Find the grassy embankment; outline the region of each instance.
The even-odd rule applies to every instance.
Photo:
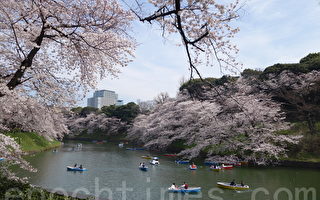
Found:
[[[79,199],[51,193],[41,188],[33,187],[29,184],[24,183],[14,180],[8,179],[2,175],[0,170],[0,199],[4,199],[6,198],[11,200],[16,199],[37,199],[60,200],[79,200]],[[13,131],[5,133],[5,134],[15,139],[16,142],[20,144],[21,148],[24,152],[32,153],[44,151],[50,149],[59,147],[62,143],[56,140],[48,141],[45,137],[37,135],[36,133],[28,132]]]
[[[50,141],[48,140],[44,137],[32,132],[28,132],[12,131],[13,132],[9,132],[5,133],[6,135],[11,137],[15,139],[15,140],[21,147],[22,151],[31,153],[44,151],[50,149],[59,147],[61,144],[61,142],[54,140]]]
[[[303,137],[298,145],[291,145],[288,149],[288,158],[282,158],[282,160],[294,161],[303,162],[320,162],[320,147],[319,149],[320,143],[320,122],[316,122],[316,134],[310,134],[309,131],[308,127],[306,122],[295,122],[291,128],[287,130],[283,130],[276,132],[279,135],[303,135]]]

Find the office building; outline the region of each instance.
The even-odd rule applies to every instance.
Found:
[[[118,94],[115,93],[115,91],[105,90],[99,90],[94,92],[93,97],[87,99],[87,106],[98,108],[100,109],[100,108],[104,106],[117,105],[123,105],[123,101],[122,100],[118,100]]]

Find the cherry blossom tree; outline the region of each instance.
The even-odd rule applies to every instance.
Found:
[[[135,47],[135,43],[128,33],[128,29],[133,17],[129,11],[123,10],[116,0],[107,1],[103,0],[27,0],[23,1],[9,0],[0,2],[0,52],[1,63],[0,68],[0,82],[6,85],[11,91],[21,85],[25,90],[27,94],[42,98],[46,103],[64,103],[68,100],[74,100],[74,92],[95,86],[97,79],[102,78],[107,74],[115,75],[119,72],[118,67],[127,65]],[[0,91],[0,96],[5,96],[4,92]]]
[[[98,132],[105,136],[117,135],[118,134],[122,131],[123,131],[127,129],[127,125],[125,122],[121,122],[121,120],[116,118],[111,118],[102,113],[100,114],[96,114],[92,113],[84,117],[81,117],[78,115],[73,114],[68,120],[68,129],[69,127],[71,133],[70,137],[78,135],[82,133],[92,134]]]
[[[150,149],[157,150],[164,150],[168,148],[177,141],[183,141],[188,148],[178,153],[179,155],[190,158],[194,158],[205,154],[208,160],[223,161],[239,161],[241,160],[252,161],[259,164],[265,164],[272,160],[279,158],[286,155],[286,148],[288,144],[294,144],[298,143],[301,136],[291,136],[277,135],[276,131],[289,128],[290,124],[284,121],[285,117],[281,109],[280,104],[272,100],[272,95],[256,89],[256,85],[252,84],[252,80],[240,78],[235,82],[226,83],[213,89],[209,87],[203,91],[206,98],[201,101],[193,100],[186,90],[182,90],[176,99],[169,100],[162,104],[157,106],[150,114],[137,117],[132,128],[130,129],[128,137],[132,140],[140,142]],[[219,94],[215,91],[218,90]]]
[[[131,60],[136,43],[128,33],[133,16],[129,11],[125,11],[115,0],[108,1],[102,0],[9,0],[0,2],[0,112],[0,133],[16,128],[26,131],[34,131],[48,139],[60,137],[68,131],[63,116],[58,106],[65,105],[75,102],[77,93],[86,91],[88,87],[94,87],[98,78],[102,78],[109,74],[114,76],[119,72],[119,68],[127,65]],[[21,152],[16,144],[6,136],[1,134],[0,147],[1,145],[0,156],[11,162],[25,166],[25,162],[20,156]]]
[[[241,8],[239,0],[235,0],[230,3],[219,3],[218,1],[210,0],[148,0],[155,10],[149,15],[141,11],[143,10],[142,1],[137,1],[139,9],[132,9],[135,14],[139,17],[140,21],[149,23],[158,22],[163,31],[163,35],[166,36],[177,34],[179,35],[186,52],[188,60],[191,78],[193,78],[195,72],[201,79],[201,75],[198,68],[202,65],[212,66],[218,64],[221,70],[226,69],[235,72],[239,71],[239,63],[236,62],[235,56],[238,51],[237,47],[231,43],[230,39],[239,31],[239,27],[233,27],[231,22],[239,17],[238,11]]]
[[[5,164],[16,164],[23,168],[31,171],[35,171],[21,156],[24,154],[21,150],[19,145],[10,137],[5,135],[5,132],[13,129],[17,129],[26,133],[31,132],[35,132],[49,140],[56,138],[62,138],[64,134],[69,132],[65,123],[65,118],[64,118],[60,108],[53,106],[48,107],[40,103],[34,98],[27,96],[22,96],[18,93],[20,89],[13,90],[9,90],[7,86],[0,84],[0,90],[5,95],[0,98],[0,157],[5,158]],[[8,165],[1,165],[1,172],[12,178],[17,178],[5,167]]]
[[[124,10],[116,0],[9,0],[0,2],[0,106],[0,130],[2,131],[18,128],[25,131],[34,131],[49,138],[57,138],[67,131],[61,111],[57,106],[73,103],[76,99],[76,93],[85,91],[90,87],[94,87],[99,78],[103,78],[107,75],[115,75],[119,72],[119,68],[127,65],[131,60],[136,45],[134,40],[129,33],[130,24],[134,18],[132,12]],[[192,78],[194,70],[200,76],[199,72],[197,67],[203,64],[212,65],[212,55],[221,67],[230,66],[235,69],[238,65],[233,57],[238,49],[229,41],[239,29],[230,26],[230,22],[238,17],[239,1],[229,4],[220,4],[209,0],[193,1],[177,0],[173,1],[151,0],[150,2],[157,10],[148,17],[141,17],[140,21],[159,22],[166,34],[178,33],[180,35],[187,54]],[[81,125],[88,126],[90,130],[96,128],[107,129],[106,123],[117,124],[117,122],[105,118],[101,115],[89,115],[87,119],[80,119],[72,123],[73,130],[82,130]],[[1,138],[0,143],[0,154],[16,163],[25,163],[20,156],[20,151],[14,142],[0,133]]]
[[[49,140],[56,138],[62,138],[64,134],[69,132],[65,123],[65,119],[63,115],[62,111],[59,107],[53,106],[45,106],[32,97],[19,95],[19,90],[11,91],[5,86],[0,87],[5,94],[5,96],[1,97],[0,116],[0,131],[6,131],[14,129],[18,129],[22,131],[29,132],[35,132],[45,137]]]

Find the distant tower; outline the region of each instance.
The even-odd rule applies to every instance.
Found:
[[[115,91],[105,90],[99,90],[94,92],[93,97],[87,99],[87,106],[98,108],[100,109],[100,108],[104,106],[116,105],[119,103],[117,102],[122,100],[119,100],[118,99],[118,94],[115,93]]]

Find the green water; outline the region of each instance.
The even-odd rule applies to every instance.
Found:
[[[20,176],[29,176],[31,183],[48,189],[57,189],[71,193],[86,194],[99,196],[100,199],[109,199],[120,200],[124,199],[133,200],[149,200],[208,199],[231,200],[246,200],[250,199],[265,200],[277,199],[280,200],[313,200],[320,199],[320,171],[315,169],[285,168],[257,168],[239,167],[232,170],[227,170],[219,172],[210,171],[209,167],[198,164],[198,170],[192,171],[187,169],[187,165],[179,165],[175,163],[173,159],[144,151],[129,151],[124,148],[120,148],[115,144],[83,144],[82,151],[73,151],[74,143],[67,143],[55,153],[51,151],[44,152],[33,155],[28,158],[32,165],[38,169],[37,173],[18,172]],[[202,192],[197,194],[186,194],[168,193],[166,190],[173,182],[179,185],[185,181],[191,186],[202,187]],[[225,182],[230,182],[233,178],[237,182],[244,181],[244,183],[250,186],[251,190],[247,191],[239,192],[231,190],[223,190],[216,187],[216,182],[220,181]],[[145,172],[139,170],[137,165],[141,162],[149,163],[149,160],[142,159],[141,155],[151,155],[160,157],[160,166],[149,166],[149,170]],[[75,164],[76,163],[81,164],[89,170],[85,172],[71,172],[66,170],[66,166]],[[298,191],[304,188],[310,191],[304,195],[303,192]]]

